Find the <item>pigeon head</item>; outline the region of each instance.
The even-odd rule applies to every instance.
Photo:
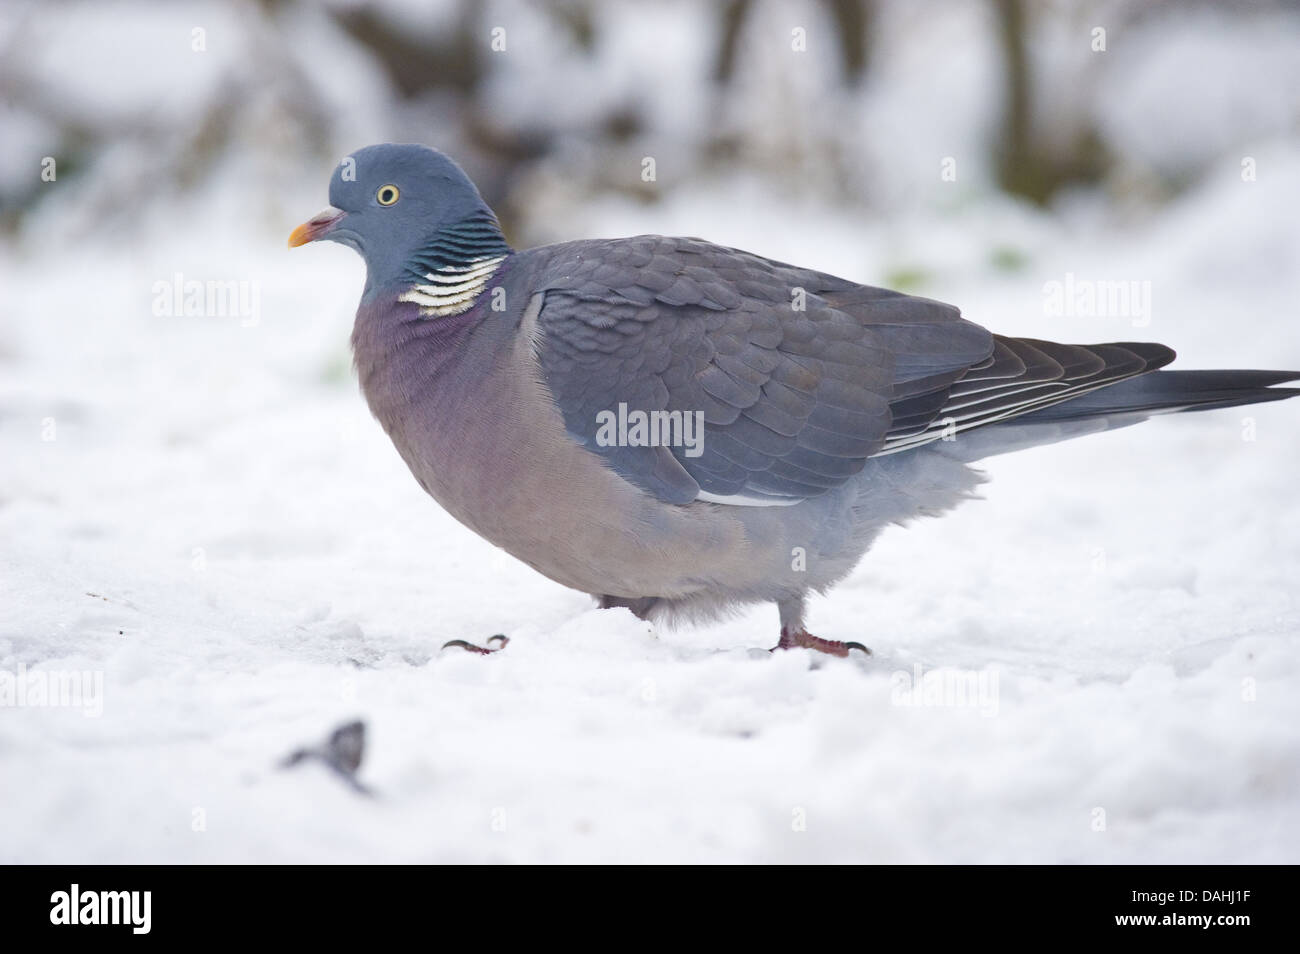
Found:
[[[429,147],[412,144],[382,144],[366,147],[345,158],[331,176],[329,190],[330,207],[292,231],[288,244],[293,248],[317,240],[334,241],[356,249],[367,263],[367,291],[415,284],[425,279],[430,271],[457,270],[510,252],[494,216],[471,180],[450,158]]]

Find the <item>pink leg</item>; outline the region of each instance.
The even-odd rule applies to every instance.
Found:
[[[806,648],[837,657],[847,657],[852,649],[857,649],[868,655],[872,654],[868,648],[859,642],[843,642],[824,639],[811,634],[801,627],[794,629],[783,626],[779,643],[772,651],[799,648]]]

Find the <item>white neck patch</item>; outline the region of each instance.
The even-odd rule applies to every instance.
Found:
[[[460,314],[468,310],[486,287],[490,279],[506,256],[501,256],[475,260],[463,265],[447,265],[425,275],[427,284],[416,284],[400,296],[398,300],[418,304],[422,317],[440,317]]]

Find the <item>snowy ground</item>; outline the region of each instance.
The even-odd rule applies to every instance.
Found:
[[[763,608],[716,626],[661,632],[549,582],[460,527],[423,495],[364,408],[349,370],[346,340],[361,279],[361,263],[339,246],[285,251],[284,232],[325,203],[321,180],[264,226],[230,202],[183,208],[149,240],[9,247],[0,263],[0,669],[103,673],[102,715],[52,705],[0,708],[0,862],[287,861],[742,861],[1297,862],[1300,848],[1300,510],[1295,501],[1300,407],[1295,403],[1177,418],[989,461],[985,498],[944,519],[889,532],[850,579],[811,609],[815,633],[872,645],[870,663],[749,652],[776,641],[775,610]],[[743,183],[682,195],[665,209],[594,205],[572,235],[662,230],[693,233],[877,283],[891,268],[923,269],[930,293],[997,330],[1079,341],[1159,339],[1179,349],[1181,366],[1299,366],[1300,156],[1260,148],[1260,182],[1243,183],[1233,162],[1156,221],[1140,226],[1056,221],[1008,205],[975,206],[955,217],[894,225],[752,201]],[[1152,319],[1045,317],[1042,287],[1065,276],[1151,281]],[[257,282],[257,319],[155,316],[153,285],[175,275]],[[360,774],[376,797],[360,797],[321,767],[277,770],[278,759],[353,716],[366,720],[371,744]],[[900,681],[917,666],[981,675],[997,693],[975,706],[900,706]],[[510,649],[489,659],[437,649],[445,640],[509,633]],[[1010,248],[1020,268],[989,268],[991,247]]]

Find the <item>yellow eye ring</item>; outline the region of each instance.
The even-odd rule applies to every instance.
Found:
[[[394,184],[386,184],[377,189],[376,198],[381,206],[391,206],[396,203],[399,197],[399,190]]]

